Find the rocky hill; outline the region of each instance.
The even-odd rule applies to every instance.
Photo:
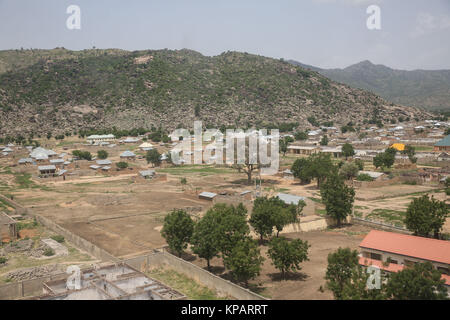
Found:
[[[318,73],[291,64],[285,61],[240,52],[228,52],[210,58],[192,50],[125,51],[121,50],[98,50],[70,51],[60,48],[52,50],[21,50],[0,52],[0,134],[60,133],[82,129],[115,127],[120,129],[161,127],[172,129],[180,126],[192,128],[194,119],[201,119],[209,127],[232,126],[245,128],[254,125],[259,127],[288,122],[297,122],[301,126],[309,126],[307,118],[313,116],[320,122],[332,122],[336,125],[352,122],[357,125],[370,120],[387,121],[400,118],[422,119],[430,115],[414,108],[394,105],[369,92],[331,81]]]
[[[343,69],[323,69],[307,65],[291,60],[292,64],[311,70],[315,71],[335,81],[347,84],[355,88],[360,88],[371,91],[377,94],[391,102],[411,106],[432,110],[450,110],[450,70],[417,70],[409,71],[392,69],[383,65],[376,65],[368,61],[363,61]]]

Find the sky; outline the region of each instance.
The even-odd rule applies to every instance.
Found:
[[[277,58],[291,59],[307,64],[324,68],[342,68],[364,60],[398,69],[410,70],[417,69],[450,69],[450,0],[221,0],[4,0],[0,0],[0,50],[27,48],[49,49],[59,47],[75,50],[98,48],[118,48],[128,50],[161,49],[177,49],[188,48],[209,56],[217,55],[226,51],[239,51]],[[68,29],[65,22],[72,16],[66,12],[69,5],[77,5],[80,9],[80,29]],[[366,11],[371,4],[380,8],[380,29],[369,30],[366,23],[371,14]]]

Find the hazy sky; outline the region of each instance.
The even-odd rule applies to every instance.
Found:
[[[90,48],[120,48],[130,50],[170,48],[174,49],[189,48],[207,55],[216,55],[228,50],[241,51],[272,57],[290,59],[321,67],[345,67],[365,59],[399,69],[450,69],[450,0],[221,0],[5,0],[0,0],[0,49],[25,48],[46,48],[62,47],[75,50]],[[367,7],[375,3],[381,8],[381,30],[370,30],[366,27]],[[81,8],[81,30],[70,30],[66,27],[67,7],[73,4]]]

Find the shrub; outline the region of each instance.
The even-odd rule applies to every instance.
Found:
[[[46,256],[51,256],[55,255],[55,251],[51,248],[47,248],[47,250],[46,248],[43,254]]]
[[[359,174],[357,178],[357,181],[373,181],[373,179],[370,175],[363,173],[365,174]]]
[[[0,257],[0,265],[3,264],[5,264],[7,262],[7,258],[5,257]]]
[[[59,243],[61,243],[65,241],[65,238],[63,236],[59,235],[56,235],[49,237]]]
[[[120,162],[116,163],[116,166],[120,169],[124,169],[128,167],[128,163],[126,162]]]
[[[108,152],[104,150],[99,150],[97,153],[97,157],[100,159],[106,159],[108,156]]]

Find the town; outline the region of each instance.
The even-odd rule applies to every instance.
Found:
[[[350,123],[340,128],[319,126],[313,118],[309,128],[280,133],[280,168],[274,175],[260,175],[258,166],[247,164],[175,164],[171,162],[171,150],[178,149],[179,137],[166,133],[171,141],[163,142],[151,132],[119,137],[112,133],[106,134],[49,136],[19,141],[9,138],[4,139],[1,148],[2,261],[0,277],[4,284],[0,289],[3,298],[37,297],[53,299],[58,291],[49,290],[43,296],[40,288],[53,278],[66,277],[64,268],[76,262],[85,268],[98,263],[120,261],[169,286],[181,278],[204,289],[210,298],[247,296],[263,299],[322,299],[339,298],[327,281],[330,255],[341,254],[344,247],[357,252],[356,264],[364,267],[375,266],[387,274],[397,272],[417,262],[430,262],[441,274],[446,293],[450,286],[448,237],[450,228],[445,202],[449,193],[450,123],[434,120],[401,122],[380,128],[369,124],[357,130]],[[241,214],[241,227],[230,225],[243,233],[227,244],[220,243],[220,231],[207,226],[220,216],[235,211]],[[233,264],[233,245],[247,238],[256,240],[241,248],[250,259],[251,270]],[[252,290],[238,293],[222,284],[211,286],[210,273]],[[441,214],[440,224],[427,227],[419,222],[419,214]],[[171,262],[145,263],[154,254],[175,258],[181,267],[173,267]],[[218,150],[209,150],[214,143],[207,135],[202,147],[202,153],[214,156]],[[276,250],[284,246],[291,246],[293,260],[277,256]],[[192,135],[183,141],[193,145],[196,141]],[[331,180],[332,168],[336,168],[336,178]],[[199,275],[192,279],[192,267]],[[170,290],[179,290],[185,296],[182,286]],[[197,298],[199,291],[186,298]],[[323,189],[330,182],[332,190]],[[26,290],[29,280],[34,284]]]

